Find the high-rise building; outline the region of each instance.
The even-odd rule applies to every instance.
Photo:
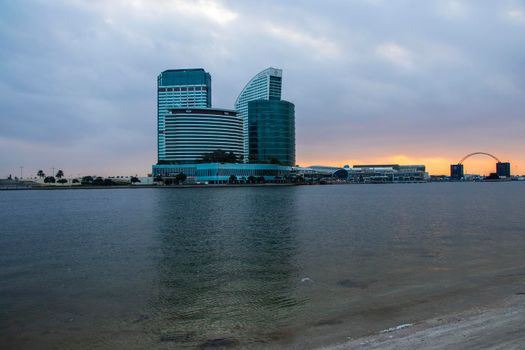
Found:
[[[158,76],[157,98],[157,107],[158,113],[157,117],[158,135],[158,161],[169,161],[170,159],[166,152],[166,143],[165,116],[169,113],[169,109],[185,107],[198,108],[211,108],[211,75],[203,69],[175,69],[173,70],[167,70],[163,72]]]
[[[219,150],[234,154],[237,158],[241,157],[243,150],[243,138],[242,119],[237,116],[237,112],[233,110],[205,108],[191,108],[187,107],[170,109],[168,114],[165,115],[165,157],[170,162],[179,164],[199,162],[204,154],[213,152]]]
[[[499,177],[510,178],[511,176],[511,166],[509,162],[499,162],[497,163],[496,164],[496,172],[498,176]]]
[[[463,164],[454,164],[450,165],[450,178],[454,180],[460,180],[464,178],[464,168]]]
[[[295,119],[294,104],[287,101],[279,100],[255,100],[248,103],[249,127],[249,153],[248,158],[249,162],[264,163],[271,163],[291,166],[295,166]]]
[[[247,162],[249,155],[248,124],[248,102],[256,100],[281,100],[282,78],[282,70],[270,67],[262,71],[253,77],[246,85],[239,95],[235,103],[235,108],[237,111],[239,116],[243,119],[244,125],[244,158]]]

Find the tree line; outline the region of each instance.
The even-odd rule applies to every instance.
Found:
[[[83,176],[80,180],[75,178],[72,181],[73,184],[77,184],[99,186],[108,186],[125,185],[125,183],[115,181],[109,178],[98,177],[88,176]],[[55,176],[46,176],[43,170],[38,170],[37,175],[39,178],[43,178],[43,182],[47,184],[57,183],[64,184],[68,182],[68,180],[64,178],[65,174],[64,174],[63,170],[58,170]],[[136,176],[131,176],[129,182],[132,184],[141,183],[140,179]]]

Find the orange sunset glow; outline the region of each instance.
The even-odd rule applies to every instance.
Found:
[[[342,161],[335,159],[300,157],[298,163],[301,165],[321,165],[338,166],[364,164],[397,164],[406,165],[421,164],[426,165],[427,172],[432,175],[449,175],[450,171],[450,165],[458,162],[466,153],[455,158],[433,157],[413,156],[402,154],[365,158],[347,158]],[[470,174],[488,175],[495,171],[495,161],[487,156],[477,155],[467,159],[464,163],[465,169],[465,173]],[[511,170],[514,175],[525,173],[525,157],[519,158],[507,158],[502,156],[496,155],[502,162],[511,161]]]

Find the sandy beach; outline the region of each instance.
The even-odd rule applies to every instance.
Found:
[[[433,319],[414,324],[402,324],[379,332],[371,336],[355,339],[350,339],[346,342],[338,345],[320,348],[319,350],[376,349],[392,350],[396,349],[525,349],[525,290],[485,308],[476,308],[463,312]]]

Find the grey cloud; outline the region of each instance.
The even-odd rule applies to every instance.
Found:
[[[94,169],[102,171],[107,164],[113,164],[117,170],[145,173],[155,158],[156,75],[165,68],[202,67],[212,73],[214,106],[230,108],[248,78],[270,65],[284,69],[284,98],[296,103],[298,156],[306,158],[313,146],[318,154],[334,152],[334,148],[366,158],[367,150],[390,144],[409,149],[425,141],[430,149],[450,144],[447,135],[462,135],[455,141],[458,147],[499,147],[508,153],[524,144],[509,139],[511,147],[491,145],[491,130],[512,135],[522,124],[525,102],[525,47],[520,44],[525,33],[525,24],[518,19],[523,3],[512,1],[319,1],[282,2],[276,1],[181,2],[177,1],[50,1],[4,1],[0,16],[0,139],[17,146],[1,154],[0,176],[22,163],[30,166],[35,160],[29,149],[44,144],[56,151],[40,155],[41,162],[56,163],[58,156],[69,160],[81,154],[82,160],[73,165],[79,172]],[[99,154],[114,161],[102,162]],[[54,147],[63,147],[58,154]]]

